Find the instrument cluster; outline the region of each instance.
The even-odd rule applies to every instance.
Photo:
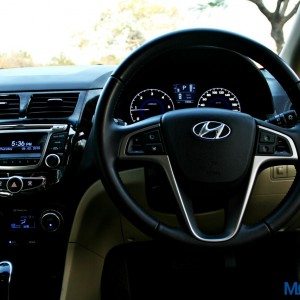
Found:
[[[120,119],[129,125],[157,115],[161,115],[167,112],[180,109],[191,108],[199,109],[212,108],[225,109],[249,114],[257,118],[266,119],[274,113],[273,99],[264,70],[259,68],[248,58],[224,49],[214,48],[195,48],[191,49],[179,49],[173,52],[160,54],[154,61],[141,65],[140,70],[124,84],[124,91],[120,96],[115,111],[115,118]]]
[[[204,91],[198,91],[198,87],[195,83],[189,82],[187,83],[178,83],[172,84],[171,93],[168,93],[163,90],[155,88],[149,88],[139,91],[133,98],[130,103],[130,107],[129,109],[131,121],[136,122],[177,109],[196,107],[197,108],[217,108],[228,109],[234,111],[241,111],[241,105],[237,96],[231,90],[221,87],[210,88]]]

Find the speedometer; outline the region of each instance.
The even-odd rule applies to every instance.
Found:
[[[201,96],[198,102],[198,107],[203,108],[209,107],[212,108],[218,108],[227,109],[235,111],[241,111],[241,106],[239,101],[237,97],[230,91],[226,89],[222,88],[213,88],[204,92]]]
[[[133,99],[130,106],[130,115],[133,122],[137,122],[148,118],[154,116],[162,114],[166,112],[174,110],[174,105],[172,100],[169,95],[162,91],[158,89],[147,89],[138,93]]]

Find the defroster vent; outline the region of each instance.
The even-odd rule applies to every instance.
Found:
[[[6,95],[8,94],[0,94],[0,119],[7,119],[14,118],[18,118],[20,113],[20,99],[18,95],[12,94]]]
[[[38,94],[32,94],[27,111],[27,117],[34,118],[59,118],[71,116],[74,111],[79,97],[79,93],[42,93]]]

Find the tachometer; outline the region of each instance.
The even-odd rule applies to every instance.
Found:
[[[239,101],[237,97],[230,91],[226,89],[222,88],[213,88],[204,92],[201,96],[198,102],[198,107],[203,108],[207,107],[214,108],[218,108],[227,109],[235,111],[241,111],[241,106]]]
[[[131,118],[133,122],[137,122],[148,118],[153,116],[162,114],[166,112],[174,110],[174,105],[172,100],[169,95],[162,91],[158,89],[147,89],[138,93],[133,99],[130,106],[130,112]]]

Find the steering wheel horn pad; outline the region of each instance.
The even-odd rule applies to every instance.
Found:
[[[189,180],[196,182],[207,183],[234,183],[244,177],[248,172],[251,164],[255,141],[256,127],[255,120],[251,116],[241,113],[219,109],[205,108],[207,109],[187,109],[175,111],[162,115],[161,128],[166,148],[173,166],[180,171],[180,174]],[[198,129],[197,135],[193,130],[198,123]],[[225,131],[226,136],[222,138],[222,131]],[[203,137],[198,136],[202,132]]]

